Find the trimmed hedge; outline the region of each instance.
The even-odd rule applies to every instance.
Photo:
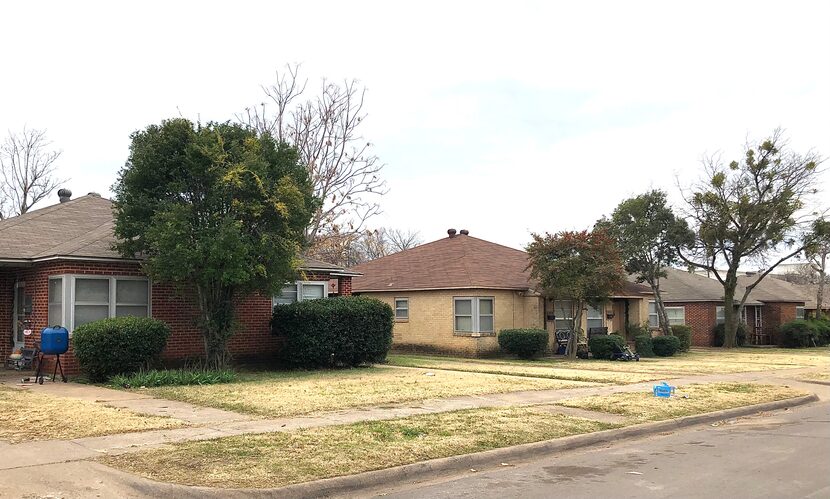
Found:
[[[675,336],[659,336],[652,338],[652,343],[654,354],[660,357],[669,357],[674,355],[681,347],[681,341]]]
[[[714,347],[722,347],[724,343],[725,329],[725,324],[718,324],[713,328],[714,338]],[[747,333],[745,324],[739,323],[737,331],[736,340],[737,346],[743,346],[746,342]]]
[[[157,358],[164,348],[170,335],[170,329],[163,321],[145,317],[118,317],[88,323],[78,327],[73,332],[71,340],[75,356],[81,369],[88,374],[90,380],[94,382],[103,381],[113,375],[134,372],[149,365],[149,363]]]
[[[508,354],[514,354],[523,359],[530,359],[546,351],[549,339],[549,335],[546,330],[538,329],[504,329],[499,332],[498,337],[498,342],[501,349]]]
[[[799,319],[783,324],[780,329],[781,335],[781,345],[788,348],[803,348],[817,346],[824,346],[830,343],[830,325],[827,321],[816,319],[808,320]]]
[[[653,348],[652,336],[649,332],[648,334],[642,334],[635,337],[635,348],[636,352],[642,357],[653,357],[655,356]]]
[[[692,331],[690,326],[686,325],[674,325],[670,328],[673,336],[677,337],[680,341],[680,352],[686,352],[690,350],[691,344],[691,337]]]
[[[292,366],[312,368],[321,367],[351,367],[384,361],[392,343],[393,309],[387,304],[373,298],[351,296],[345,297],[304,301],[275,307],[271,322],[272,333],[284,337],[285,343],[281,352],[282,360]]]
[[[607,335],[600,335],[591,337],[588,341],[588,347],[594,359],[601,359],[610,360],[615,350],[615,345],[620,349],[625,348],[625,341],[621,336],[614,334]]]

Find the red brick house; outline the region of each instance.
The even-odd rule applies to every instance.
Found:
[[[723,287],[717,280],[676,269],[667,269],[667,278],[661,280],[661,292],[671,324],[686,324],[692,328],[692,344],[696,346],[712,346],[714,341],[713,328],[724,321]],[[778,332],[781,325],[804,315],[805,300],[802,292],[787,282],[767,277],[756,286],[748,297],[741,319],[747,326],[748,342],[752,344],[778,344],[779,340]],[[743,294],[744,287],[755,280],[755,276],[741,276],[739,280],[739,288],[736,293],[737,298]],[[649,322],[652,327],[657,327],[657,315],[653,304],[649,304]]]
[[[197,308],[189,290],[178,291],[171,284],[151,281],[142,271],[140,260],[123,258],[110,248],[114,240],[112,202],[95,194],[74,199],[62,198],[58,204],[0,221],[0,355],[4,359],[17,347],[30,347],[39,341],[40,330],[49,325],[62,325],[71,331],[79,325],[104,318],[129,315],[154,317],[167,323],[173,330],[162,358],[169,361],[178,361],[203,355],[203,339],[196,326]],[[238,359],[268,357],[279,348],[279,340],[270,334],[269,325],[273,304],[331,296],[351,294],[351,280],[355,273],[327,263],[306,259],[295,282],[288,284],[279,296],[272,297],[259,294],[242,297],[238,300],[237,313],[241,328],[230,341],[230,352]],[[76,372],[78,367],[70,350],[63,363],[68,372]]]

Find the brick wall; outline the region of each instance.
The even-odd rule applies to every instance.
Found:
[[[781,339],[779,331],[781,325],[796,319],[796,308],[797,304],[793,303],[777,302],[765,302],[762,309],[762,320],[764,333],[770,335],[770,344],[780,344]]]
[[[691,341],[693,346],[712,346],[714,341],[713,329],[716,324],[716,307],[721,303],[713,302],[671,302],[667,301],[664,305],[673,307],[682,306],[685,308],[685,321],[686,325],[690,326],[692,331],[692,337]]]
[[[32,297],[32,312],[28,318],[33,334],[26,338],[26,346],[30,347],[40,340],[40,331],[48,325],[48,278],[53,275],[70,274],[113,276],[143,276],[139,264],[131,262],[82,262],[65,260],[39,264],[32,267],[8,269],[0,273],[0,351],[4,360],[11,351],[12,316],[14,284],[18,281],[25,283],[25,294]],[[178,289],[171,284],[154,282],[151,289],[151,315],[169,325],[171,329],[171,336],[161,358],[172,361],[203,356],[205,346],[198,326],[198,308],[193,289]],[[279,349],[281,339],[271,335],[269,326],[272,310],[271,297],[260,294],[236,298],[236,310],[240,328],[229,342],[229,349],[234,357],[240,360],[254,358],[270,358]],[[77,373],[78,366],[71,349],[70,340],[70,350],[62,359],[62,365],[67,373]],[[351,294],[351,277],[339,277],[338,287],[342,294]],[[319,274],[304,274],[303,279],[329,281],[330,275]],[[51,359],[47,367],[51,370]]]

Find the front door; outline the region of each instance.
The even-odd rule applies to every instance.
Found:
[[[13,321],[13,326],[14,348],[23,348],[24,344],[24,330],[26,326],[24,322],[26,318],[25,308],[25,290],[24,283],[17,282],[15,286]]]

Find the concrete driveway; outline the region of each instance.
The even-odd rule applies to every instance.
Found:
[[[663,436],[625,442],[605,448],[573,452],[549,457],[530,463],[489,472],[471,473],[459,478],[378,491],[376,497],[393,498],[574,498],[762,498],[830,498],[830,403],[822,403],[727,422],[717,426],[697,427]]]

